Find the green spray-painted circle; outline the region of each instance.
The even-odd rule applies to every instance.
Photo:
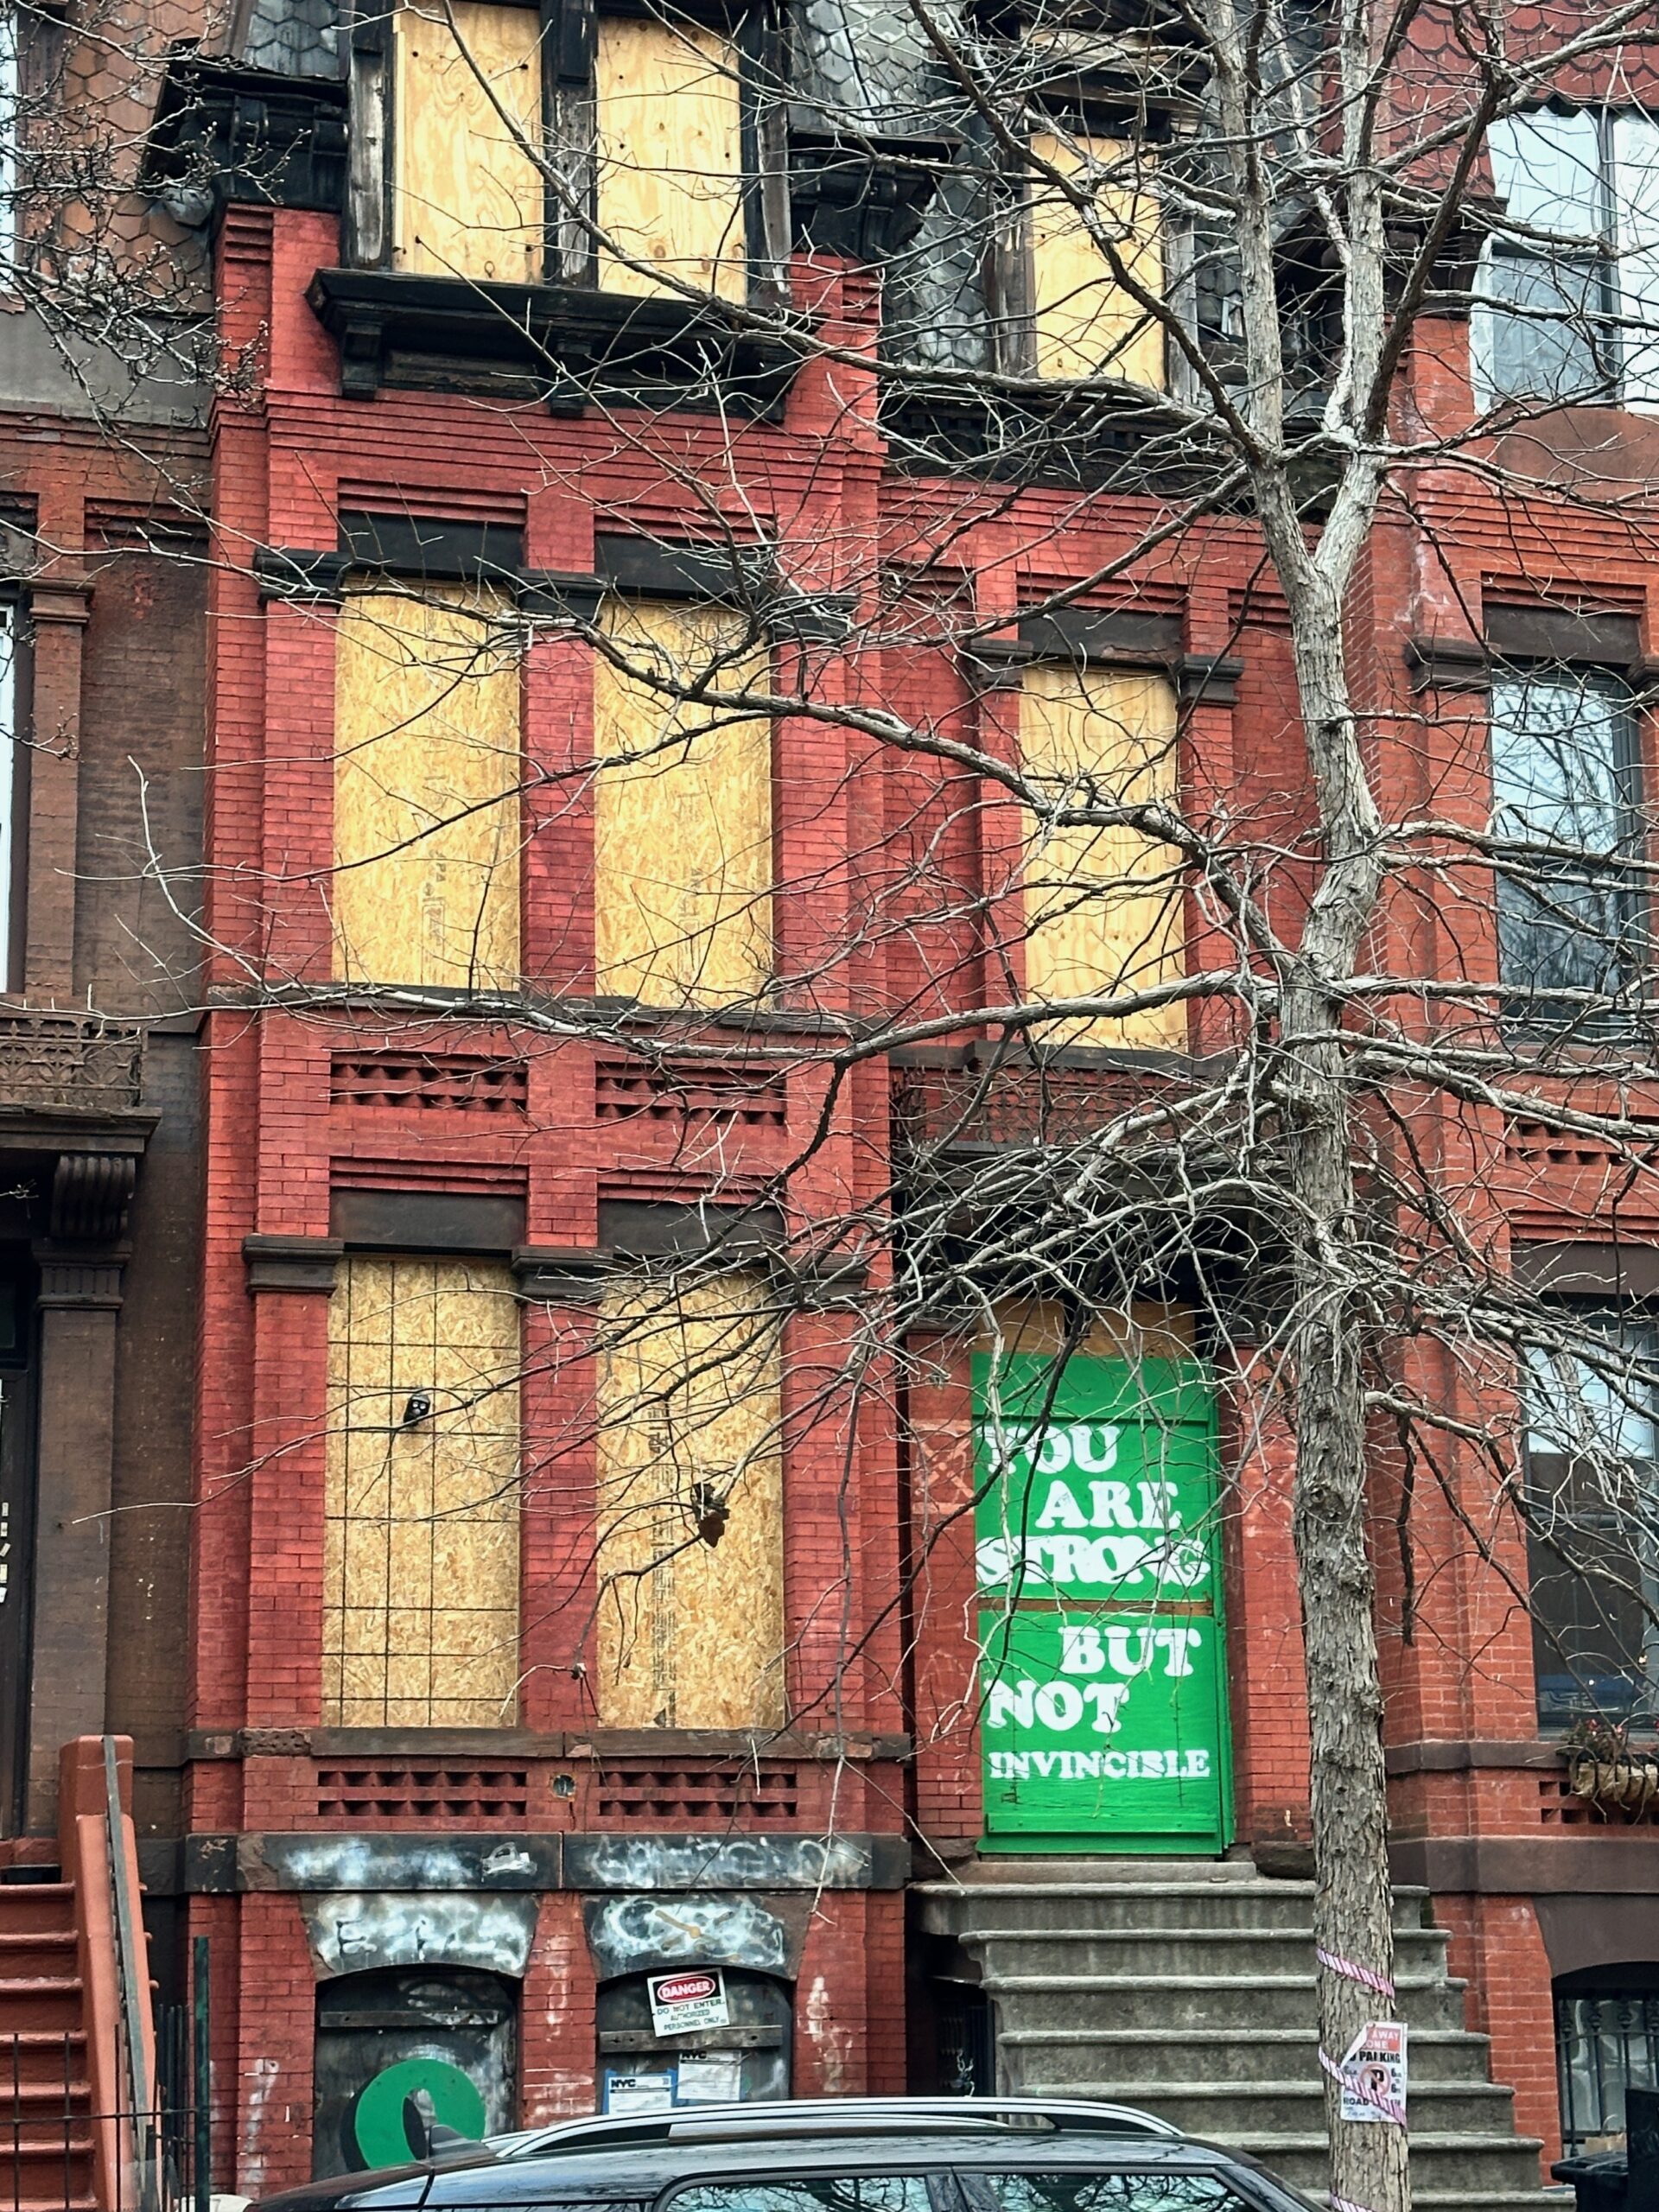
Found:
[[[452,2063],[429,2058],[413,2058],[393,2064],[370,2081],[359,2094],[352,2120],[357,2146],[370,2168],[406,2164],[416,2153],[405,2126],[404,2107],[407,2099],[423,2090],[430,2101],[435,2119],[471,2139],[480,2139],[486,2131],[486,2114],[483,2096],[469,2076]]]

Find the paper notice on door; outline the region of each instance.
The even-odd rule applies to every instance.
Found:
[[[675,2075],[665,2071],[624,2075],[610,2071],[606,2076],[604,2109],[609,2115],[631,2116],[666,2112],[673,2107],[675,2093]]]
[[[678,2062],[677,2101],[680,2104],[722,2103],[741,2101],[741,2076],[742,2060],[740,2053],[711,2053],[697,2055],[683,2055]]]

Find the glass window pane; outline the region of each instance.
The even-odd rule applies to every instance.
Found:
[[[1497,880],[1501,976],[1511,990],[1546,1001],[1552,992],[1587,992],[1611,999],[1625,989],[1646,952],[1643,907],[1619,861],[1640,849],[1629,765],[1629,700],[1622,687],[1605,677],[1560,676],[1500,681],[1493,686],[1491,716],[1495,836],[1561,849],[1510,858]],[[1534,1007],[1554,1020],[1606,1019],[1606,1012],[1563,1000],[1555,1007]]]
[[[1488,141],[1497,191],[1506,202],[1510,219],[1529,227],[1595,239],[1603,232],[1598,117],[1586,111],[1566,116],[1542,111],[1504,118],[1491,126]]]
[[[926,2182],[920,2175],[807,2177],[782,2180],[760,2177],[694,2184],[670,2199],[668,2212],[931,2212]]]
[[[1598,1314],[1580,1310],[1579,1319],[1606,1339],[1605,1357],[1532,1348],[1523,1369],[1532,1607],[1540,1720],[1546,1726],[1565,1726],[1587,1713],[1616,1721],[1650,1711],[1659,1681],[1659,1529],[1656,1497],[1656,1363],[1659,1363],[1659,1335],[1611,1312]]]
[[[1616,851],[1630,834],[1628,780],[1622,757],[1626,697],[1605,682],[1564,676],[1495,682],[1491,704],[1495,826],[1501,836],[1545,839],[1606,855]]]
[[[1628,1328],[1610,1343],[1607,1369],[1603,1372],[1570,1354],[1529,1348],[1526,1391],[1529,1450],[1563,1456],[1595,1458],[1617,1463],[1651,1460],[1655,1456],[1652,1367],[1656,1348],[1651,1331]]]
[[[1561,400],[1586,397],[1611,386],[1611,359],[1605,324],[1606,300],[1604,268],[1599,262],[1566,253],[1544,258],[1508,244],[1487,247],[1478,272],[1477,290],[1484,303],[1477,316],[1477,341],[1484,399],[1517,398]]]
[[[1096,2175],[1079,2171],[1036,2173],[961,2173],[960,2177],[976,2212],[1243,2212],[1239,2201],[1217,2177],[1187,2172],[1113,2172]]]

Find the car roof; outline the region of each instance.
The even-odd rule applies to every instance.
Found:
[[[710,2133],[710,2139],[569,2153],[558,2158],[487,2163],[437,2169],[422,2202],[429,2209],[571,2202],[648,2199],[677,2182],[764,2175],[773,2180],[831,2171],[844,2174],[962,2170],[1224,2171],[1241,2164],[1215,2146],[1184,2139],[1042,2133],[1026,2128],[951,2129],[942,2127],[855,2134],[836,2131],[749,2137]],[[367,2189],[353,2202],[365,2207],[411,2200]]]

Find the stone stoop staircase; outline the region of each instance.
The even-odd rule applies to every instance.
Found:
[[[957,1879],[921,1885],[923,1928],[960,1942],[995,2005],[999,2086],[1007,2094],[1098,2098],[1138,2105],[1194,2134],[1253,2154],[1293,2184],[1320,2193],[1328,2186],[1317,2046],[1311,1883],[1263,1878],[1248,1864],[1094,1859],[978,1862]],[[1426,1890],[1395,1891],[1395,1977],[1409,2036],[1412,2187],[1421,2212],[1548,2212],[1572,2197],[1540,2183],[1539,2141],[1515,2133],[1511,2091],[1490,2080],[1488,2039],[1464,2027],[1464,1984],[1446,1974],[1446,1933],[1431,1925]]]
[[[62,1882],[0,1883],[0,2205],[5,2212],[90,2212],[94,2202],[92,2123],[73,1885]]]

